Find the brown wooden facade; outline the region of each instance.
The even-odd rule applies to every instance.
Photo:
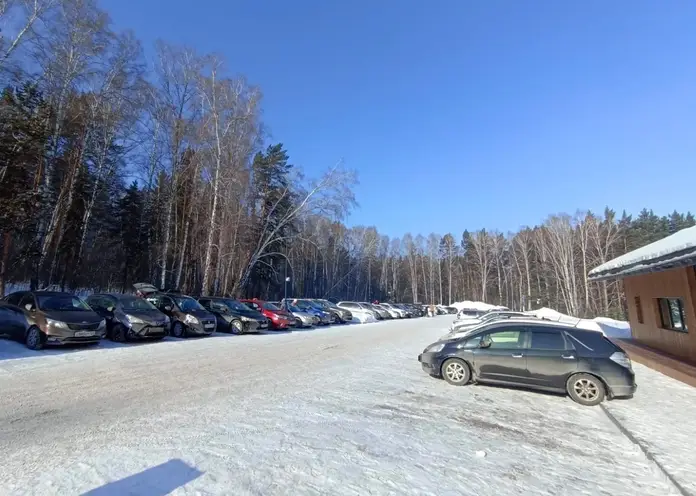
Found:
[[[633,339],[655,349],[661,350],[690,362],[696,363],[696,266],[690,266],[627,277],[623,279]],[[665,302],[667,298],[679,299],[682,305],[684,322],[682,330],[669,329],[670,325],[665,323]]]

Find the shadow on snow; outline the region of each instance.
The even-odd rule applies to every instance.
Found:
[[[84,493],[80,496],[119,496],[131,494],[139,494],[151,496],[163,496],[169,494],[176,489],[198,478],[204,473],[178,459],[173,459],[161,464],[147,469],[141,472],[104,485]]]

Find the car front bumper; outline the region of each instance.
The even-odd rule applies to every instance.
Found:
[[[262,331],[268,329],[268,322],[266,321],[260,322],[262,321],[243,321],[244,329],[244,333],[253,333]]]
[[[94,344],[100,342],[105,336],[98,332],[97,335],[84,337],[66,336],[47,335],[46,342],[47,345],[65,345],[88,344]]]
[[[132,325],[129,331],[129,337],[134,338],[140,338],[159,337],[167,335],[169,331],[169,327],[167,324],[156,326],[148,324],[135,324],[137,325]]]
[[[443,359],[438,354],[429,352],[425,352],[418,355],[418,360],[421,364],[423,371],[434,377],[441,377],[441,367]]]
[[[213,334],[215,331],[215,324],[212,328],[210,327],[206,327],[202,322],[197,324],[184,324],[187,326],[188,334],[192,336],[207,336]]]

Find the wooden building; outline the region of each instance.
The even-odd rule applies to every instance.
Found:
[[[623,279],[633,339],[652,348],[663,351],[689,362],[696,363],[696,225],[616,258],[590,271],[589,278],[593,280]]]

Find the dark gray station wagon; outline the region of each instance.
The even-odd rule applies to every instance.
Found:
[[[578,403],[589,406],[600,404],[606,398],[631,397],[637,388],[630,360],[622,349],[599,332],[581,329],[556,323],[533,319],[525,320],[513,320],[497,321],[474,328],[466,335],[437,342],[428,346],[418,358],[424,371],[435,377],[442,377],[452,385],[464,385],[475,382],[517,386],[556,392],[565,392]]]

